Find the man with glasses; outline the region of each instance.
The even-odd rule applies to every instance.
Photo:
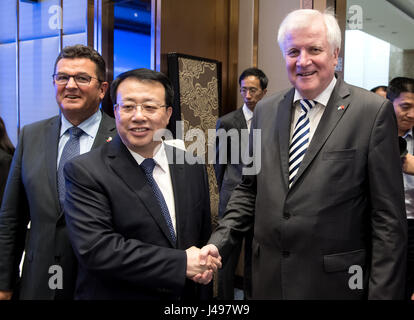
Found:
[[[79,275],[75,295],[76,299],[129,299],[158,300],[199,299],[211,297],[211,286],[201,286],[189,280],[205,283],[210,281],[213,273],[221,264],[220,259],[210,259],[206,265],[200,265],[198,259],[199,247],[205,244],[211,232],[211,224],[208,179],[205,166],[200,164],[189,164],[183,161],[185,157],[184,151],[161,142],[161,136],[167,126],[172,113],[173,90],[168,79],[164,74],[146,69],[135,69],[119,75],[110,86],[118,135],[110,143],[68,162],[65,167],[67,194],[65,204],[65,213],[70,239],[79,262]]]
[[[239,78],[240,92],[244,102],[243,107],[225,115],[217,120],[216,129],[218,134],[218,138],[216,144],[216,162],[214,166],[219,192],[219,218],[223,217],[227,204],[234,189],[242,181],[242,157],[240,153],[247,149],[248,140],[243,138],[242,130],[246,130],[244,137],[247,138],[254,109],[256,105],[265,95],[267,91],[268,79],[262,70],[255,68],[248,68],[242,72]],[[239,258],[242,245],[238,245],[227,260],[225,265],[218,273],[219,278],[218,287],[218,298],[226,300],[234,299],[234,281],[240,277],[235,277],[235,271]],[[250,272],[249,261],[251,237],[246,237],[246,246],[244,278],[245,295],[249,297],[250,279]],[[238,159],[231,159],[232,149],[238,150]],[[226,139],[220,138],[220,134],[219,130],[227,135]],[[236,133],[236,139],[231,137]]]
[[[12,164],[0,214],[0,300],[13,298],[50,300],[59,299],[73,299],[76,278],[77,264],[67,234],[63,206],[65,191],[63,172],[63,164],[74,156],[85,153],[109,140],[116,134],[114,120],[100,110],[99,106],[108,88],[108,84],[105,80],[105,62],[97,51],[82,45],[64,47],[56,60],[53,78],[57,104],[61,115],[25,126],[20,133],[19,140]],[[21,279],[19,279],[19,265],[24,249],[25,255]],[[26,230],[30,221],[30,230]]]

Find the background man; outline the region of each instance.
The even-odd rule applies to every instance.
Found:
[[[12,163],[0,213],[0,299],[8,299],[17,288],[16,283],[19,273],[19,264],[25,248],[25,256],[20,284],[20,299],[73,299],[76,276],[77,264],[67,234],[63,211],[64,188],[63,171],[63,163],[72,156],[84,153],[102,144],[115,134],[114,120],[98,109],[109,85],[105,80],[105,62],[98,52],[81,44],[64,48],[56,59],[53,80],[60,115],[25,126],[20,133],[18,145]],[[30,229],[25,243],[27,226],[30,221]]]
[[[398,126],[398,135],[406,140],[407,144],[407,150],[410,154],[410,157],[414,152],[413,132],[414,120],[414,78],[398,77],[390,81],[387,91],[387,97],[393,104]],[[405,194],[405,202],[407,218],[408,232],[407,260],[406,297],[409,300],[414,293],[414,176],[409,174],[403,174]]]
[[[203,248],[201,258],[208,253],[218,255],[218,249],[225,260],[232,248],[249,229],[254,228],[252,263],[252,298],[258,299],[401,299],[404,295],[407,232],[404,205],[404,193],[399,155],[396,119],[390,102],[368,91],[346,84],[334,74],[341,42],[340,29],[333,15],[312,10],[299,10],[289,13],[279,28],[278,41],[285,58],[288,77],[294,88],[262,100],[255,109],[252,128],[261,129],[262,146],[254,156],[261,158],[261,170],[255,175],[243,177],[243,181],[234,191],[227,207],[227,212],[209,241],[209,245]]]
[[[238,135],[234,140],[229,134],[227,139],[223,140],[217,139],[216,148],[216,162],[214,166],[219,192],[219,218],[223,217],[228,201],[233,190],[242,181],[242,158],[240,152],[247,149],[248,141],[241,140],[242,134],[242,130],[250,130],[251,121],[253,117],[253,112],[256,105],[265,95],[267,91],[268,79],[262,70],[255,68],[248,68],[242,72],[239,78],[240,92],[242,96],[244,103],[242,107],[219,118],[216,125],[216,130],[224,129],[227,134],[231,130]],[[241,244],[234,249],[221,270],[218,273],[218,298],[227,300],[235,298],[234,293],[235,272],[239,259],[241,248]],[[243,280],[244,283],[245,295],[249,296],[250,292],[251,270],[250,266],[251,254],[251,234],[246,237],[244,267],[245,267]],[[232,144],[232,140],[237,146],[239,151],[239,155],[238,159],[231,159],[231,149],[237,147]],[[224,161],[219,160],[225,156]]]
[[[387,86],[377,86],[373,88],[370,91],[375,93],[385,98],[386,98],[387,90]]]
[[[199,250],[195,246],[204,246],[211,232],[211,224],[208,183],[205,165],[174,162],[174,156],[184,156],[183,151],[161,143],[157,136],[167,126],[172,112],[173,92],[170,82],[164,74],[146,69],[137,69],[120,74],[111,86],[111,97],[113,102],[118,134],[111,142],[98,149],[69,161],[65,167],[67,194],[65,204],[65,212],[70,238],[79,262],[79,274],[76,291],[76,299],[186,299],[209,298],[209,287],[201,287],[188,279],[209,282],[213,273],[221,264],[218,259],[202,266],[198,262]],[[193,278],[202,274],[203,278]]]

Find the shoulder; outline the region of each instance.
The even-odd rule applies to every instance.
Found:
[[[233,123],[239,119],[244,119],[244,116],[242,108],[239,108],[224,115],[217,120],[217,126],[221,126],[222,127],[227,125],[231,125],[231,127]]]
[[[59,116],[55,116],[50,118],[38,121],[28,124],[23,127],[24,130],[34,130],[43,128],[55,123],[55,122],[60,120],[60,118]]]

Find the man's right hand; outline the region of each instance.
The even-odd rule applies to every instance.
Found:
[[[11,291],[0,291],[0,300],[11,300],[13,292]]]

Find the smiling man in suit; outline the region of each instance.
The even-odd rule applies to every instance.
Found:
[[[116,133],[114,120],[100,110],[99,106],[108,87],[105,77],[105,61],[94,49],[81,45],[76,45],[64,48],[56,59],[53,80],[60,115],[25,126],[21,131],[11,167],[0,213],[0,299],[9,299],[16,290],[20,290],[19,299],[37,299],[48,300],[73,298],[76,278],[77,263],[68,238],[63,211],[64,190],[63,165],[71,157],[84,153],[104,143]],[[20,285],[16,285],[19,277],[19,265],[24,249],[25,255]],[[26,241],[26,229],[30,221],[30,230]]]
[[[261,160],[261,170],[254,175],[244,176],[242,182],[234,191],[227,207],[226,213],[201,254],[221,254],[224,263],[231,249],[248,230],[254,229],[252,264],[252,298],[258,299],[403,299],[404,292],[407,231],[404,202],[404,194],[399,153],[396,118],[391,103],[379,96],[363,89],[347,84],[335,75],[341,41],[340,29],[333,14],[310,10],[296,10],[287,15],[279,28],[278,41],[285,59],[288,76],[293,88],[263,100],[256,106],[252,124],[252,129],[261,129],[261,148],[254,148],[257,161]]]
[[[67,192],[65,211],[70,238],[79,262],[79,273],[76,292],[76,299],[170,299],[198,299],[211,297],[211,286],[202,286],[192,281],[209,282],[213,273],[221,264],[219,259],[210,259],[206,265],[200,265],[198,260],[199,250],[195,246],[203,246],[211,234],[211,223],[208,182],[205,165],[191,164],[174,160],[184,159],[184,151],[161,142],[160,133],[166,128],[172,112],[173,92],[170,82],[164,74],[146,69],[135,69],[119,75],[111,85],[111,99],[115,102],[114,109],[118,134],[111,142],[101,148],[67,163],[65,169]]]

